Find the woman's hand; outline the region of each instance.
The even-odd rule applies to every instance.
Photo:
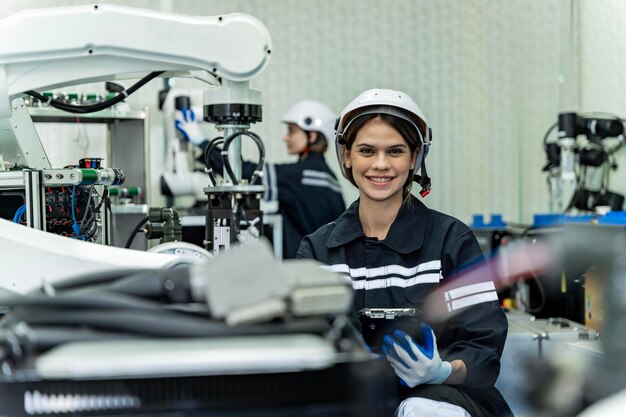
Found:
[[[448,362],[440,359],[436,343],[436,338],[432,329],[429,325],[422,323],[421,327],[423,335],[424,345],[418,344],[411,336],[400,330],[395,330],[392,335],[385,335],[383,338],[383,344],[382,349],[395,372],[400,379],[409,387],[414,387],[421,384],[440,384],[447,380],[452,371],[452,365]]]

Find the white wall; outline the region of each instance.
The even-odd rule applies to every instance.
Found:
[[[404,90],[415,98],[431,122],[434,139],[428,162],[429,172],[433,178],[433,191],[426,201],[430,206],[469,221],[473,213],[502,213],[508,221],[530,221],[532,214],[548,210],[547,188],[541,168],[545,162],[541,140],[561,109],[613,111],[624,116],[626,109],[620,93],[626,73],[619,65],[625,58],[626,40],[622,30],[626,6],[621,0],[340,0],[200,0],[156,1],[112,1],[110,2],[187,14],[214,15],[232,12],[248,13],[260,19],[272,34],[273,48],[271,63],[251,84],[264,93],[264,121],[253,128],[265,140],[268,158],[274,161],[290,161],[281,141],[284,127],[278,120],[292,102],[305,98],[322,99],[338,112],[358,93],[373,86]],[[151,108],[153,147],[152,169],[155,182],[163,165],[162,122],[156,108],[156,93],[162,84],[156,80],[129,99],[134,106]],[[0,4],[0,17],[25,8],[92,3],[84,1],[5,1]],[[346,200],[352,201],[358,193],[344,181]],[[177,86],[199,86],[183,79]],[[336,168],[335,155],[329,152],[328,159]],[[202,42],[202,39],[180,39],[180,42]],[[616,191],[626,192],[626,180]]]

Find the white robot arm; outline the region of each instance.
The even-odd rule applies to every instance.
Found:
[[[257,96],[248,92],[247,81],[262,70],[268,63],[271,52],[271,41],[268,31],[260,21],[248,15],[236,14],[208,17],[197,17],[144,10],[108,4],[99,4],[23,11],[0,20],[0,118],[12,115],[11,101],[27,91],[56,88],[69,85],[123,78],[136,78],[137,74],[158,71],[172,71],[179,76],[186,73],[209,82],[212,78],[238,92],[222,93],[224,98],[231,97],[249,103],[250,96]]]

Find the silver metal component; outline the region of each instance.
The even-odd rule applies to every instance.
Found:
[[[203,102],[205,106],[209,105],[230,103],[234,103],[256,105],[262,105],[262,93],[258,90],[250,88],[249,81],[244,81],[222,80],[222,88],[205,91],[203,95]],[[223,128],[229,126],[228,124],[218,124],[217,127]],[[245,125],[240,127],[246,127]]]
[[[176,255],[178,257],[184,258],[194,263],[203,263],[211,259],[212,254],[200,247],[187,242],[178,241],[176,242],[169,242],[163,243],[148,249],[148,252]]]
[[[358,313],[374,319],[383,319],[392,320],[398,317],[407,316],[413,316],[417,313],[415,308],[367,308],[359,311]]]
[[[23,105],[23,100],[19,98],[13,101],[14,109],[10,117],[6,119],[0,118],[0,148],[4,160],[27,166],[32,169],[41,169],[52,168],[41,143],[39,136],[30,117],[27,109]]]
[[[50,169],[43,171],[43,182],[44,186],[60,186],[77,185],[81,184],[83,178],[83,174],[81,170],[76,168],[77,169]]]
[[[265,187],[262,185],[218,185],[220,186],[208,187],[203,188],[204,192],[219,193],[223,192],[226,193],[235,193],[239,192],[244,193],[261,193],[261,194],[265,192]]]
[[[213,227],[214,232],[213,243],[213,247],[212,251],[214,255],[218,255],[221,252],[230,251],[230,232],[231,228],[228,226],[222,226],[217,224],[218,220],[216,218],[216,223]]]
[[[26,204],[26,214],[27,226],[40,230],[45,230],[45,202],[44,189],[41,185],[41,171],[24,171],[24,185]]]
[[[286,311],[295,316],[336,315],[346,313],[351,307],[353,292],[351,283],[339,274],[322,269],[317,261],[309,260],[290,260],[282,264],[275,262],[269,244],[262,239],[251,244],[238,246],[203,265],[193,266],[190,271],[191,290],[196,301],[206,302],[213,316],[224,319],[231,324],[262,322],[283,315]]]

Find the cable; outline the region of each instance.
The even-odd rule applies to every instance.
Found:
[[[47,98],[38,92],[30,90],[24,93],[38,99],[43,103],[48,103],[53,107],[70,113],[85,114],[100,111],[108,108],[122,101],[132,94],[138,89],[153,79],[164,73],[166,71],[156,71],[158,72],[153,72],[144,77],[136,83],[113,98],[97,104],[82,106],[73,105],[61,102],[57,100]]]
[[[150,217],[146,216],[137,224],[131,233],[126,242],[124,248],[130,248],[134,239],[134,238],[139,231],[140,231],[144,224],[148,222]]]
[[[250,181],[250,184],[254,184],[263,168],[265,153],[264,146],[260,138],[256,133],[247,131],[240,131],[232,134],[225,139],[223,149],[221,153],[225,171],[228,173],[234,185],[238,185],[238,182],[228,159],[228,153],[230,145],[234,139],[240,136],[249,136],[255,143],[259,151],[259,159],[254,173]]]
[[[24,214],[26,211],[26,205],[22,205],[17,209],[12,221],[15,223],[21,223],[21,219]]]
[[[548,129],[543,138],[543,143],[544,149],[547,153],[547,140],[551,132],[558,126],[558,122],[556,122]]]
[[[205,164],[207,168],[207,173],[214,186],[217,185],[217,181],[213,173],[213,170],[210,158],[211,153],[215,147],[219,144],[224,142],[223,137],[219,136],[210,141],[209,145],[205,149],[204,156],[203,154]]]
[[[86,208],[79,226],[79,232],[82,233],[89,210],[92,204],[92,196],[94,191],[94,187],[93,184],[90,188],[89,194],[87,200]],[[91,217],[90,220],[91,222]]]
[[[526,312],[532,314],[540,312],[544,308],[546,300],[546,295],[545,290],[538,276],[536,276],[533,272],[533,277],[532,277],[535,282],[539,292],[541,298],[540,299],[541,301],[538,306],[537,306],[533,308],[530,307],[530,299],[529,301],[529,305],[526,306],[527,308]]]
[[[586,166],[578,166],[578,171],[575,173],[576,189],[574,190],[570,200],[564,211],[560,214],[568,214],[574,207],[579,190],[580,191],[584,188],[581,180],[585,176],[586,172]]]
[[[75,191],[76,185],[72,185],[71,200],[71,213],[73,222],[72,227],[73,232],[74,230],[74,239],[78,239],[80,235],[80,229],[78,225],[75,213]]]

